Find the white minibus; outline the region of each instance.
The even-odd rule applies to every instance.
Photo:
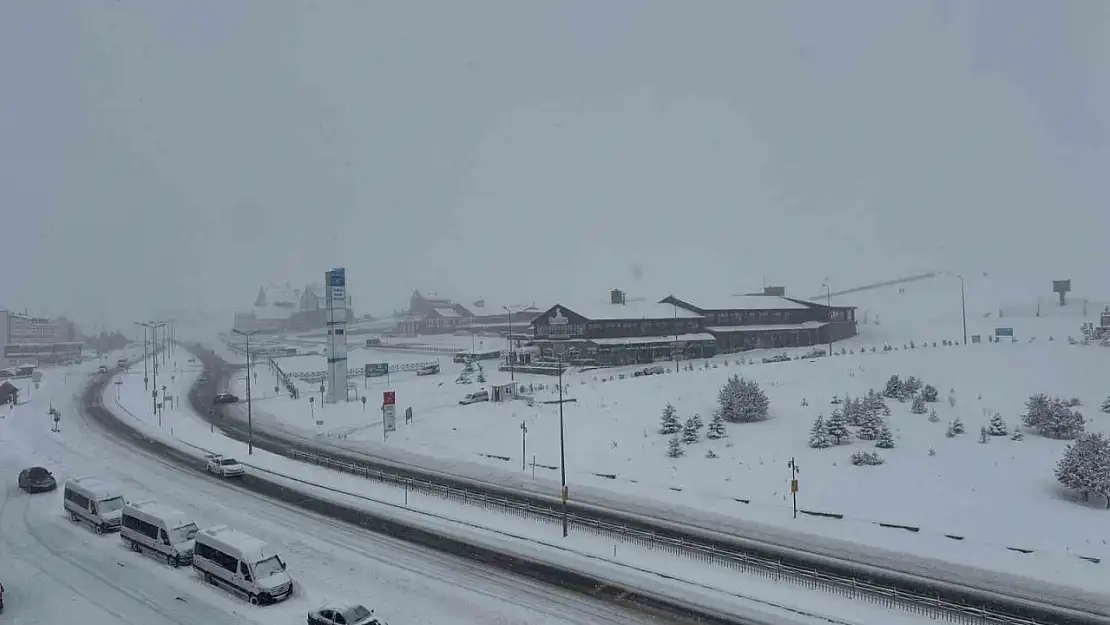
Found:
[[[122,493],[114,486],[90,476],[85,476],[67,480],[64,489],[64,507],[73,522],[84,522],[90,524],[97,534],[118,530],[120,526],[122,509],[125,503]]]
[[[251,604],[267,604],[283,600],[289,597],[292,591],[292,579],[286,572],[286,565],[270,548],[267,543],[222,524],[197,532],[192,565],[203,577],[207,583],[223,586],[236,593],[245,595]]]
[[[133,550],[140,553],[145,551],[161,556],[170,565],[175,567],[190,563],[193,557],[194,541],[198,528],[195,522],[184,514],[172,508],[153,501],[135,503],[128,503],[123,507],[120,534],[123,541]]]

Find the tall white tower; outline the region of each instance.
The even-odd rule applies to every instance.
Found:
[[[326,403],[346,402],[347,394],[346,310],[345,275],[345,268],[336,268],[325,273],[326,297],[327,354],[327,376]]]

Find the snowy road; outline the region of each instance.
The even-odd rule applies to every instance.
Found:
[[[0,420],[0,466],[4,495],[0,510],[0,576],[7,590],[5,620],[13,625],[68,622],[79,614],[83,623],[292,623],[302,622],[306,611],[326,601],[364,601],[392,623],[558,624],[655,623],[664,621],[508,575],[502,571],[365,532],[255,495],[231,484],[193,474],[119,442],[82,421],[73,396],[83,382],[65,388],[47,389]],[[189,569],[174,569],[125,549],[116,535],[97,536],[84,527],[71,524],[62,514],[60,493],[28,496],[14,486],[17,471],[32,464],[43,464],[61,480],[90,472],[118,482],[129,499],[156,497],[192,514],[201,526],[225,523],[245,530],[279,548],[298,584],[294,598],[275,606],[259,609],[201,583]],[[48,400],[65,415],[60,434],[51,433],[46,410]]]

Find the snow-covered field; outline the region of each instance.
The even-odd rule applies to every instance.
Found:
[[[4,623],[50,625],[78,620],[89,625],[171,623],[302,623],[306,612],[326,601],[359,601],[376,608],[390,622],[432,625],[441,623],[572,624],[652,622],[648,617],[544,586],[477,564],[365,532],[298,509],[258,497],[228,482],[200,478],[112,439],[80,418],[75,399],[87,380],[71,371],[50,370],[30,401],[4,413],[0,421],[0,467],[5,475],[0,510],[0,575],[6,588]],[[222,522],[242,529],[276,546],[297,582],[294,597],[276,606],[255,607],[202,583],[188,568],[174,569],[150,558],[129,552],[115,534],[100,536],[69,522],[62,513],[61,492],[29,496],[16,488],[16,472],[35,463],[48,467],[60,481],[80,474],[95,474],[120,484],[129,499],[158,498],[192,515],[202,527]],[[53,434],[47,409],[51,404],[62,412],[61,432]],[[128,381],[141,388],[141,368]]]
[[[160,428],[140,379],[135,374],[120,376],[124,383],[117,389],[110,386],[105,392],[106,405],[113,406],[152,434],[198,453],[203,450],[233,455],[253,469],[291,477],[289,486],[364,507],[371,506],[380,513],[384,507],[403,519],[474,540],[491,542],[501,550],[515,551],[646,588],[657,588],[661,591],[733,613],[759,613],[805,621],[820,614],[822,620],[873,619],[903,623],[915,622],[915,617],[894,614],[882,608],[749,575],[735,571],[575,531],[566,539],[561,538],[558,526],[517,517],[378,484],[365,479],[295,462],[258,449],[248,457],[244,445],[221,436],[183,406],[181,410],[165,410]],[[176,379],[177,389],[168,391],[183,396],[198,372],[190,371]],[[327,484],[330,490],[317,488],[312,484]]]
[[[982,335],[984,343],[943,347],[944,340],[962,342],[959,279],[942,277],[834,298],[859,307],[860,336],[836,345],[854,353],[809,361],[761,364],[762,352],[725,356],[695,363],[696,370],[649,377],[618,379],[633,368],[568,374],[566,393],[577,401],[564,406],[568,482],[575,488],[606,490],[659,503],[782,525],[967,562],[972,544],[999,557],[976,557],[971,563],[1053,580],[1103,577],[1102,567],[1076,557],[1110,558],[1102,527],[1109,513],[1101,500],[1085,503],[1056,484],[1052,470],[1068,443],[1028,434],[1022,442],[994,436],[985,444],[978,443],[978,430],[997,411],[1012,429],[1019,424],[1024,402],[1034,392],[1080,398],[1089,430],[1110,432],[1109,417],[1097,409],[1110,391],[1102,373],[1110,368],[1110,349],[1066,344],[1084,320],[1097,319],[1098,308],[1073,305],[1048,313],[1053,294],[1024,296],[1013,285],[991,276],[967,276],[968,335]],[[255,403],[255,415],[263,427],[293,428],[341,445],[415,461],[455,461],[459,469],[473,464],[531,479],[534,467],[539,482],[556,478],[559,455],[558,407],[523,403],[456,405],[459,398],[480,385],[455,385],[458,365],[445,365],[442,375],[422,379],[410,373],[367,381],[368,405],[317,406],[315,416],[325,424],[315,428],[304,399],[272,398]],[[890,375],[915,376],[940,389],[936,423],[910,411],[910,404],[889,400],[895,449],[878,450],[886,462],[878,467],[854,467],[848,460],[853,450],[874,450],[873,442],[857,440],[827,449],[808,448],[809,430],[817,415],[830,416],[832,396],[859,396],[871,389],[882,391]],[[666,457],[667,438],[657,433],[661,408],[670,401],[683,419],[696,412],[708,422],[723,382],[734,373],[759,382],[771,400],[771,419],[762,423],[728,425],[728,438],[686,445],[683,458]],[[415,419],[381,442],[380,391],[396,390],[399,411],[412,405]],[[792,519],[789,460],[800,466],[799,508],[843,515],[843,519]],[[554,399],[550,376],[517,376],[528,383],[549,385],[535,393],[538,400]],[[986,343],[997,327],[1013,328],[1017,342]],[[968,433],[951,439],[945,435],[946,424],[958,416]],[[877,523],[916,526],[920,532],[880,527]],[[1030,315],[997,317],[1000,308]],[[1058,561],[1061,568],[1044,567],[1045,557]],[[1035,550],[1037,558],[1008,549]],[[527,441],[522,441],[521,422],[527,425]],[[886,343],[898,351],[882,352]],[[704,457],[711,448],[718,458]]]

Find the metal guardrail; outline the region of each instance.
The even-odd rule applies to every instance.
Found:
[[[575,526],[654,548],[771,577],[776,580],[795,581],[811,588],[828,589],[834,592],[961,624],[1016,625],[1110,625],[1110,621],[1102,614],[1019,597],[941,580],[910,580],[917,575],[871,568],[865,563],[834,564],[823,557],[810,558],[802,554],[791,554],[791,549],[770,544],[765,548],[706,537],[661,526],[657,528],[651,520],[624,519],[622,515],[585,510],[575,516]],[[370,460],[363,463],[340,452],[330,453],[304,446],[292,439],[255,431],[255,445],[274,453],[376,480],[399,487],[414,488],[464,503],[537,519],[562,519],[562,506],[547,498],[490,486],[471,485],[449,477],[436,475],[418,468],[388,467]],[[246,441],[246,425],[201,414],[231,437]],[[206,368],[213,364],[205,360]]]
[[[960,604],[934,596],[897,589],[784,563],[772,558],[752,555],[739,550],[726,550],[689,540],[667,536],[568,512],[568,524],[576,529],[631,544],[750,574],[755,574],[773,581],[796,583],[808,589],[826,591],[854,600],[864,600],[892,609],[898,609],[922,616],[967,625],[1045,625],[1040,621],[996,614],[983,607]],[[366,478],[384,484],[520,517],[561,524],[564,514],[560,506],[543,506],[412,477],[359,464],[337,461],[327,456],[289,449],[286,455],[292,459]]]

